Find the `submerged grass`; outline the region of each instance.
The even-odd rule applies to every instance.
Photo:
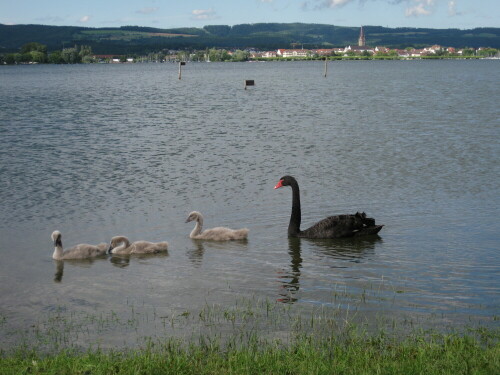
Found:
[[[178,340],[167,340],[163,342],[151,343],[142,348],[124,351],[110,351],[92,350],[82,353],[66,350],[56,354],[41,356],[35,352],[18,351],[0,359],[0,374],[7,374],[454,374],[500,374],[500,347],[498,343],[498,332],[493,335],[496,339],[492,341],[490,335],[480,337],[422,333],[402,340],[382,334],[373,335],[361,334],[353,329],[348,336],[321,338],[310,335],[298,335],[290,344],[284,344],[277,340],[263,340],[254,334],[245,342],[222,344],[209,340],[201,340],[197,343],[186,344]]]
[[[52,312],[48,319],[39,321],[30,329],[8,335],[7,318],[0,319],[0,335],[11,340],[12,344],[0,346],[0,374],[274,374],[500,374],[500,329],[487,327],[437,330],[419,330],[413,322],[361,318],[356,309],[320,306],[306,313],[293,310],[291,306],[267,300],[242,298],[229,306],[207,304],[198,311],[175,310],[158,314],[155,308],[137,310],[136,306],[130,304],[130,311],[122,315],[115,313],[76,314],[61,307]],[[118,335],[140,338],[134,344],[123,338],[123,345],[106,346],[99,338]],[[143,328],[153,326],[155,335],[142,335]]]

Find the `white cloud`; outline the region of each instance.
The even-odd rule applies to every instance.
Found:
[[[151,14],[156,12],[160,9],[157,7],[146,7],[141,9],[140,9],[136,11],[136,13],[143,14]]]
[[[196,9],[192,11],[192,15],[194,19],[199,20],[205,20],[214,19],[215,17],[215,11],[211,8],[207,9]]]
[[[408,17],[412,17],[410,16],[416,17],[430,15],[433,11],[433,10],[435,4],[435,0],[413,0],[413,6],[407,8],[404,14]]]
[[[392,6],[401,4],[405,4],[405,13],[406,17],[412,17],[429,16],[435,12],[437,3],[448,3],[448,12],[449,16],[463,15],[456,10],[458,0],[380,0],[376,0],[381,4],[380,7]],[[338,9],[352,3],[356,3],[361,7],[369,0],[303,0],[300,4],[301,9],[305,11],[320,11],[326,8],[334,9]],[[272,0],[260,0],[261,2],[270,1],[274,1]]]
[[[83,23],[87,23],[90,20],[91,16],[87,15],[84,16],[79,19],[79,22]]]
[[[347,4],[348,3],[354,1],[352,0],[324,0],[323,3],[324,6],[330,8],[341,7]]]
[[[326,8],[339,8],[344,6],[349,3],[357,1],[363,2],[367,0],[306,0],[300,3],[301,9],[305,11],[312,10],[322,10]]]
[[[454,16],[461,15],[462,13],[457,11],[456,8],[456,1],[454,0],[450,0],[448,3],[448,12],[449,16]]]

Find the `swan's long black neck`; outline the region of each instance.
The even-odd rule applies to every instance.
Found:
[[[296,237],[300,233],[301,217],[301,213],[300,192],[299,187],[297,181],[293,181],[290,185],[292,189],[292,210],[288,230],[288,237]]]

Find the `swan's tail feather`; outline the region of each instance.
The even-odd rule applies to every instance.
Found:
[[[357,211],[356,216],[361,218],[363,224],[369,227],[371,226],[375,226],[375,219],[373,218],[367,217],[365,212],[358,212]]]
[[[373,218],[367,217],[365,212],[357,212],[355,216],[356,216],[361,219],[363,226],[364,227],[355,232],[354,236],[359,236],[374,235],[376,234],[382,229],[383,225],[376,225],[375,223],[375,219]]]

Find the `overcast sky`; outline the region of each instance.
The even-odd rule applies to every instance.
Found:
[[[36,24],[99,27],[117,27],[127,25],[147,26],[159,28],[190,27],[202,27],[206,25],[232,25],[246,23],[260,23],[265,22],[288,23],[295,22],[329,24],[343,26],[375,25],[380,26],[399,27],[452,28],[500,27],[500,0],[200,0],[81,0],[0,0],[0,24]]]

